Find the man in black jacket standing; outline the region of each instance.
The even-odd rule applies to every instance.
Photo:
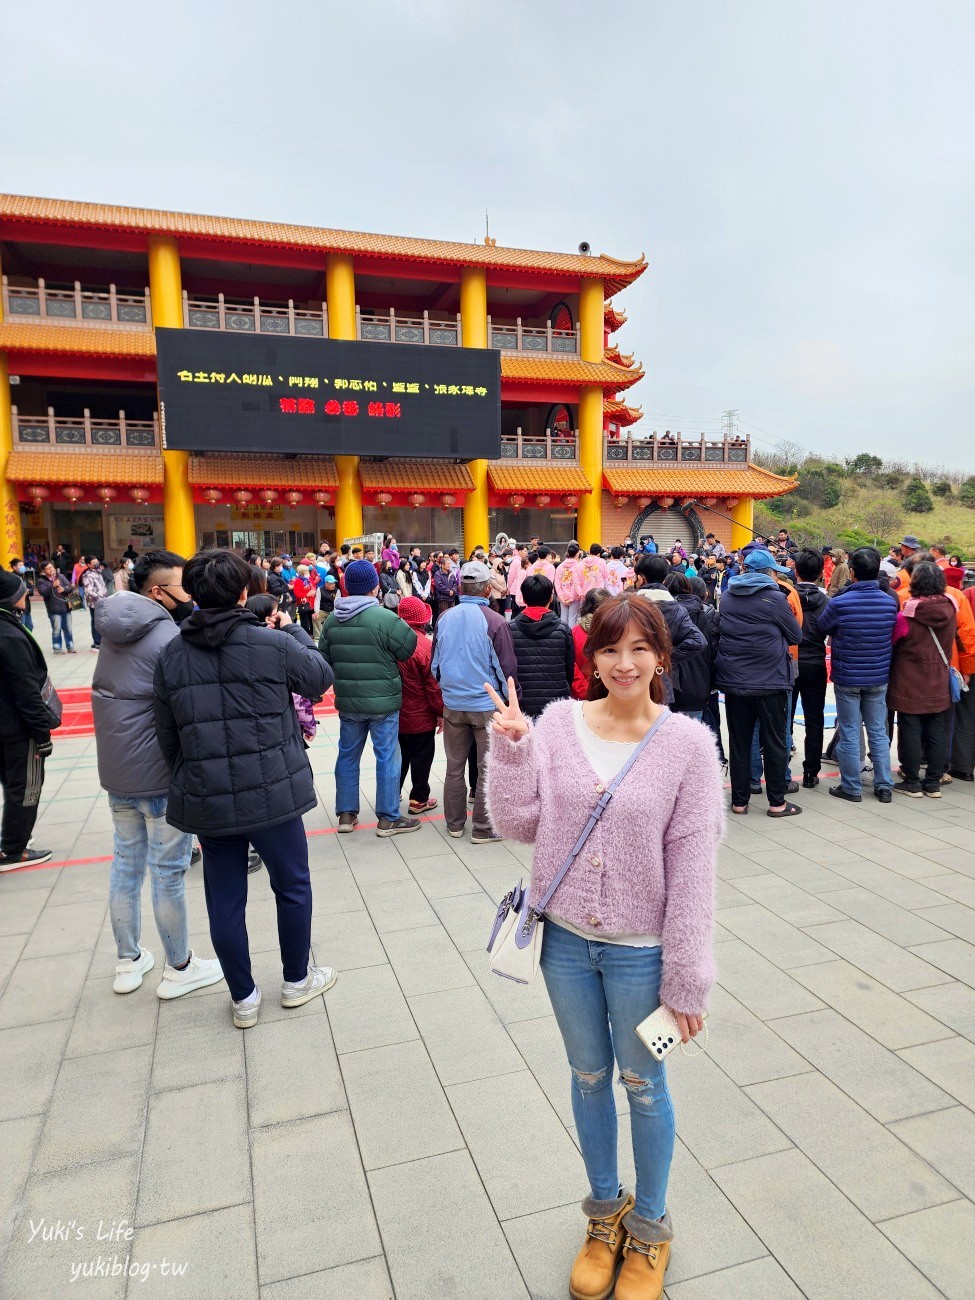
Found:
[[[332,682],[332,672],[308,635],[280,610],[274,615],[275,627],[263,626],[245,606],[251,569],[236,552],[211,550],[194,555],[183,569],[183,587],[200,608],[180,625],[180,633],[161,652],[154,675],[155,722],[160,748],[172,771],[166,819],[178,829],[197,833],[203,852],[205,893],[213,944],[232,994],[234,1023],[241,1029],[257,1023],[261,995],[252,977],[245,919],[248,852],[251,843],[265,861],[276,902],[283,971],[282,1007],[297,1007],[322,994],[337,978],[332,968],[309,966],[312,901],[303,815],[317,804],[312,776],[291,694],[319,700]]]
[[[526,607],[509,625],[518,667],[517,679],[521,688],[520,705],[525,716],[535,719],[551,701],[570,697],[575,659],[572,631],[550,608],[554,589],[552,582],[543,575],[531,574],[523,580],[521,592]]]
[[[667,577],[674,567],[667,558],[658,554],[641,554],[635,562],[635,589],[646,598],[659,602],[672,641],[671,674],[664,674],[665,702],[673,705],[675,693],[681,689],[681,667],[693,656],[710,654],[707,641],[699,629],[695,626],[686,610],[676,602],[664,584]]]
[[[27,847],[36,820],[44,773],[44,760],[51,752],[51,719],[41,694],[48,677],[44,656],[34,637],[23,628],[22,620],[27,598],[27,586],[18,574],[0,570],[0,782],[4,798],[0,838],[0,872],[47,862],[53,855],[51,850],[34,850]]]
[[[793,724],[798,700],[802,700],[805,737],[802,784],[804,788],[813,788],[818,785],[823,751],[824,713],[827,685],[825,654],[825,634],[819,630],[818,617],[830,600],[821,584],[825,564],[821,553],[807,548],[796,554],[795,565],[798,580],[796,590],[803,610],[802,637],[798,654],[798,677],[792,693],[792,712]]]

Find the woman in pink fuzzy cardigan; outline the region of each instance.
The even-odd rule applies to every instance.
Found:
[[[660,677],[669,668],[670,638],[658,606],[631,593],[602,603],[594,615],[585,650],[593,669],[588,701],[554,701],[533,726],[521,715],[513,682],[507,704],[498,696],[487,768],[487,801],[493,825],[502,835],[535,845],[529,903],[537,904],[584,828],[592,806],[661,714],[665,719],[627,774],[554,896],[547,911],[540,965],[569,1058],[573,1111],[592,1192],[581,1206],[589,1219],[585,1242],[571,1272],[570,1293],[574,1300],[602,1300],[614,1291],[618,1300],[659,1300],[673,1235],[665,1200],[676,1127],[664,1069],[637,1037],[635,1027],[662,1003],[676,1014],[684,1043],[701,1029],[706,997],[714,978],[712,930],[716,853],[724,822],[721,776],[713,736],[700,722],[665,709]],[[629,1102],[636,1177],[635,1195],[625,1192],[618,1179],[617,1119],[612,1086],[614,1054]]]

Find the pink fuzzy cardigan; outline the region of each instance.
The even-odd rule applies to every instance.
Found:
[[[700,1014],[715,976],[712,932],[717,849],[724,826],[724,800],[720,769],[712,734],[701,722],[673,713],[662,725],[627,775],[553,898],[552,911],[573,924],[610,935],[628,933],[661,935],[663,970],[660,1000],[678,1012]],[[525,738],[516,743],[492,731],[487,766],[486,798],[493,826],[504,836],[535,845],[529,902],[537,903],[576,842],[603,787],[584,754],[576,735],[570,700],[551,703]]]

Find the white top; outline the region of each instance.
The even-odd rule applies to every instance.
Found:
[[[573,701],[572,706],[576,734],[585,755],[601,781],[607,785],[614,779],[637,747],[638,742],[617,742],[604,739],[592,732],[585,720],[582,701]],[[640,948],[661,946],[660,936],[632,934],[608,935],[596,930],[588,930],[572,925],[550,910],[545,914],[561,927],[581,937],[608,943]]]

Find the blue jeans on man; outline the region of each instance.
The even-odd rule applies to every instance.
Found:
[[[337,816],[346,813],[358,814],[359,808],[359,775],[360,759],[367,738],[371,737],[376,760],[376,793],[375,810],[378,817],[396,821],[400,816],[401,759],[399,747],[399,710],[383,716],[374,716],[356,713],[340,713],[339,743],[335,769]]]
[[[108,799],[114,827],[114,850],[110,876],[110,915],[119,959],[138,959],[141,951],[141,892],[147,869],[150,875],[152,904],[156,923],[169,966],[182,966],[190,952],[185,891],[185,874],[190,865],[192,835],[179,830],[166,821],[167,796],[129,797],[109,794]]]
[[[890,754],[890,740],[887,730],[887,684],[878,686],[861,687],[834,686],[838,735],[835,751],[840,770],[840,785],[846,793],[858,796],[862,794],[860,738],[861,721],[866,731],[869,754],[873,767],[873,784],[875,790],[892,790]]]

